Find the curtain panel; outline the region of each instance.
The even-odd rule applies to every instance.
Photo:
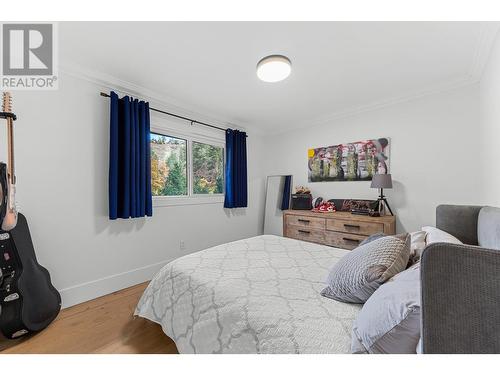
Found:
[[[110,92],[110,120],[109,175],[109,218],[113,220],[119,218],[126,219],[147,216],[152,216],[151,171],[150,152],[150,124],[149,103],[126,96],[120,99],[115,92]]]
[[[291,182],[292,176],[288,174],[285,178],[283,189],[281,206],[281,210],[288,210],[289,208],[290,202],[291,186]]]
[[[247,207],[247,164],[246,133],[237,130],[227,129],[226,132],[226,158],[225,181],[225,193],[224,208],[230,208]]]

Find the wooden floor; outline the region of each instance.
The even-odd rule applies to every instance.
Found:
[[[6,340],[0,337],[0,353],[51,353],[55,354],[76,353],[177,353],[175,343],[164,334],[160,326],[147,320],[133,316],[134,308],[148,283],[144,283],[114,293],[109,295],[62,310],[59,316],[48,328],[36,335],[18,340]]]

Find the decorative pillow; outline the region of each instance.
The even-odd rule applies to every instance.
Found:
[[[427,232],[423,231],[418,231],[410,233],[411,238],[410,257],[410,265],[417,263],[420,259],[421,255],[423,251],[426,246],[426,242]]]
[[[362,241],[358,246],[361,246],[373,241],[382,237],[388,236],[384,233],[380,232],[371,235],[367,238]]]
[[[417,264],[395,276],[375,291],[365,304],[355,320],[352,332],[351,352],[357,353],[415,354],[420,337],[420,263]]]
[[[485,206],[479,212],[478,218],[477,233],[479,246],[491,249],[495,249],[500,250],[500,208]]]
[[[459,239],[448,233],[437,228],[430,226],[421,227],[423,232],[424,230],[427,234],[426,239],[426,245],[429,245],[433,243],[440,242],[450,243],[457,244],[463,244]]]
[[[360,303],[364,303],[380,285],[396,274],[402,271],[406,268],[408,262],[410,251],[410,236],[407,234],[396,236],[386,236],[356,248],[339,260],[330,271],[327,281],[328,285],[321,293],[323,296],[343,302]]]

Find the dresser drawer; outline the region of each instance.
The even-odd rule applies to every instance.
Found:
[[[383,223],[370,222],[354,221],[345,220],[339,219],[326,219],[326,229],[341,232],[357,234],[362,235],[369,235],[374,234],[380,232],[384,232],[384,227]]]
[[[324,230],[320,229],[316,229],[306,228],[299,226],[289,225],[287,229],[287,237],[305,241],[318,243],[323,244],[325,240],[325,234]]]
[[[287,225],[292,225],[301,227],[306,228],[318,229],[325,230],[325,219],[323,218],[303,216],[293,215],[286,215]]]
[[[363,240],[367,238],[367,236],[360,235],[356,234],[335,232],[329,231],[325,231],[325,245],[332,246],[341,248],[351,250],[357,247]]]

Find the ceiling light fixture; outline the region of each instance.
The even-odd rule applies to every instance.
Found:
[[[259,79],[265,82],[276,82],[281,81],[285,79],[290,75],[291,71],[291,63],[289,59],[285,56],[279,55],[271,55],[265,57],[258,62],[257,67],[257,75]]]

